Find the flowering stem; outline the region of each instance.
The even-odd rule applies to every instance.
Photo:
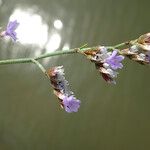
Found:
[[[46,69],[43,67],[44,66],[37,61],[38,60],[32,59],[31,59],[31,63],[32,62],[37,65],[37,66],[46,76],[47,77],[49,78],[49,74],[48,76]]]
[[[43,73],[46,73],[46,69],[36,60],[35,59],[31,59],[31,61],[37,65]]]
[[[128,41],[126,42],[125,42],[118,44],[114,46],[106,47],[110,50],[117,49],[118,48],[129,45],[131,42],[132,41]]]
[[[49,57],[60,55],[70,54],[77,53],[77,51],[81,50],[79,51],[82,51],[93,50],[98,49],[98,45],[97,47],[88,47],[86,48],[83,46],[79,48],[76,48],[68,50],[62,50],[48,53],[40,55],[40,56],[33,58],[24,58],[12,59],[2,60],[0,61],[0,65],[13,64],[28,63],[35,63],[42,71],[46,71],[39,65],[39,62],[37,60]],[[131,42],[125,42],[114,46],[110,46],[106,47],[110,50],[114,50],[113,49],[122,47],[127,45]]]

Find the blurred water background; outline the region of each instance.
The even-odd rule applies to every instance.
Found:
[[[80,109],[78,113],[68,114],[61,109],[56,98],[53,94],[48,81],[36,66],[31,64],[4,65],[0,67],[0,150],[96,150],[150,150],[150,90],[149,86],[150,78],[150,68],[146,66],[142,66],[127,59],[124,62],[124,67],[119,73],[117,80],[117,85],[109,85],[100,77],[93,64],[84,57],[76,54],[75,55],[61,56],[44,59],[39,61],[47,68],[57,65],[64,65],[67,79],[69,80],[72,89],[78,98],[82,101]],[[4,59],[37,56],[43,53],[63,49],[78,47],[88,42],[89,46],[102,45],[113,45],[127,40],[134,39],[142,34],[150,31],[149,8],[150,4],[149,0],[81,0],[0,0],[0,26],[6,26],[9,19],[18,19],[21,24],[18,34],[21,43],[14,43],[9,39],[0,40],[0,60]]]

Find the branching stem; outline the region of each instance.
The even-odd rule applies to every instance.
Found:
[[[83,47],[77,48],[76,48],[68,50],[61,50],[53,52],[43,54],[37,57],[33,58],[22,58],[14,59],[0,60],[0,65],[13,64],[28,63],[35,63],[42,71],[46,71],[42,69],[45,69],[43,68],[37,63],[40,63],[36,60],[38,60],[54,56],[69,54],[72,54],[77,52],[77,49],[81,50],[82,51],[90,50],[94,50],[98,48],[99,47],[89,47],[85,48],[85,46],[81,46]],[[114,50],[113,49],[122,47],[127,45],[131,42],[125,42],[114,46],[110,46],[106,47],[110,50]]]

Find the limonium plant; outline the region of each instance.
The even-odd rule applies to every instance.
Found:
[[[140,63],[138,64],[146,65],[150,64],[150,33],[145,33],[147,34],[142,35],[136,39],[121,43],[114,46],[103,46],[101,45],[93,47],[87,47],[87,45],[77,48],[66,50],[61,50],[40,55],[38,57],[32,58],[24,58],[14,59],[0,60],[0,65],[12,64],[25,63],[34,63],[44,74],[49,80],[52,87],[54,93],[58,99],[61,107],[62,108],[68,113],[77,112],[80,106],[81,102],[80,100],[76,98],[74,94],[70,89],[69,83],[68,82],[65,77],[64,68],[63,66],[56,66],[52,67],[47,70],[44,67],[38,60],[53,56],[60,55],[75,54],[73,53],[84,55],[89,60],[96,65],[95,66],[95,67],[98,71],[104,80],[109,84],[116,84],[116,80],[118,73],[119,75],[118,71],[123,68],[123,66],[122,62],[125,58],[129,58],[133,61]],[[15,21],[10,21],[7,26],[4,30],[0,31],[0,37],[3,38],[6,36],[10,37],[13,41],[13,42],[20,41],[17,37],[16,28],[20,25],[18,21],[14,20]]]

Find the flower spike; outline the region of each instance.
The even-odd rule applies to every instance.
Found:
[[[74,95],[73,96],[73,92],[69,89],[69,84],[67,80],[65,79],[64,74],[65,76],[63,66],[56,66],[58,67],[54,67],[48,70],[48,75],[50,79],[52,87],[53,87],[54,91],[54,93],[58,98],[60,102],[62,108],[64,108],[66,112],[70,113],[73,112],[77,112],[80,106],[80,100],[76,99]]]
[[[124,58],[124,56],[120,55],[118,55],[118,51],[115,49],[114,51],[110,52],[108,52],[107,48],[103,46],[98,47],[97,49],[93,50],[93,49],[81,52],[80,53],[84,54],[89,59],[93,62],[95,63],[96,68],[101,74],[105,81],[109,82],[107,83],[112,83],[116,84],[116,83],[114,79],[115,78],[117,77],[118,72],[116,72],[117,69],[121,69],[123,66],[121,62]]]

